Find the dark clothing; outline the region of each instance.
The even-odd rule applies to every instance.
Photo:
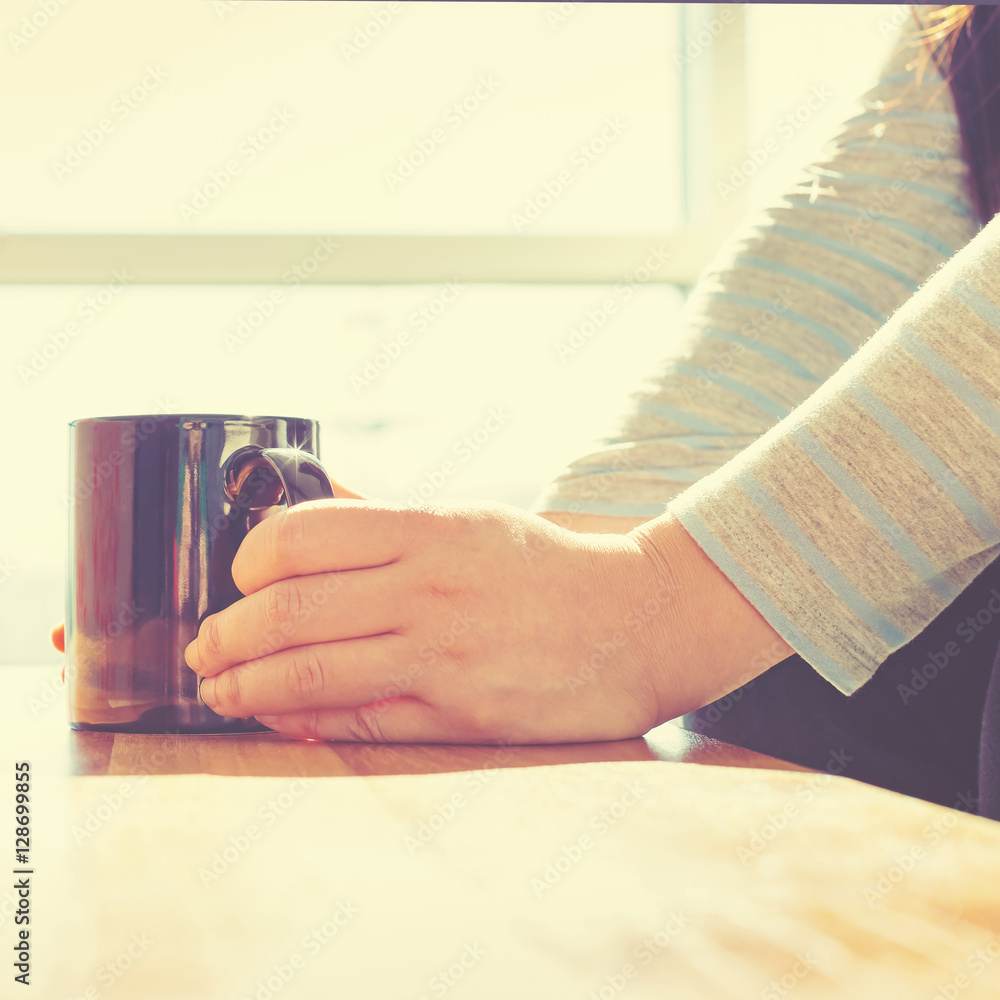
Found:
[[[737,745],[820,770],[830,770],[830,760],[837,761],[837,773],[920,798],[1000,820],[1000,558],[989,565],[926,629],[887,658],[869,681],[849,697],[842,694],[797,654],[788,658],[733,693],[684,718],[684,727]]]

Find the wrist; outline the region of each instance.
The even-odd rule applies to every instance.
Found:
[[[646,652],[650,677],[659,705],[660,723],[675,718],[710,703],[741,686],[795,652],[693,540],[670,509],[663,515],[632,530],[629,534],[643,552],[654,582],[652,586],[668,595],[662,613],[651,619]]]

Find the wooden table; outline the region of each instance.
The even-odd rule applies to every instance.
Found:
[[[76,733],[67,728],[57,668],[0,668],[8,761],[32,761],[31,944],[33,995],[50,1000],[230,1000],[463,998],[725,1000],[752,998],[994,999],[1000,995],[1000,825],[830,775],[813,772],[664,726],[643,739],[601,744],[526,748],[349,745],[290,741],[279,736],[169,737]],[[9,956],[15,939],[15,890],[0,888],[0,941]],[[0,996],[32,996],[8,986],[15,970],[5,963]]]

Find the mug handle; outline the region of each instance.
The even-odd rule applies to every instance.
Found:
[[[283,502],[288,506],[311,500],[335,498],[334,489],[329,475],[316,457],[306,452],[288,448],[260,448],[252,445],[239,450],[230,457],[225,470],[225,491],[230,500],[250,510],[259,510]]]

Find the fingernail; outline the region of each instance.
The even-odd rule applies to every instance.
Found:
[[[201,698],[207,703],[211,704],[214,700],[216,680],[213,676],[202,680],[200,684],[199,691]]]

